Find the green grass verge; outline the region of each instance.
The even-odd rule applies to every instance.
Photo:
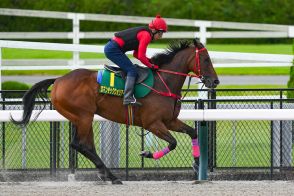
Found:
[[[290,67],[243,67],[244,68],[240,67],[236,68],[217,68],[215,69],[218,75],[289,75],[290,71]]]
[[[2,52],[3,59],[71,59],[72,57],[72,52],[57,51],[45,50],[38,50],[20,49],[8,48],[4,48]],[[82,53],[84,52],[80,53],[80,58],[84,59],[91,58],[105,58],[105,55],[100,53]]]
[[[209,51],[215,51],[232,52],[236,52],[255,53],[260,53],[279,54],[285,54],[292,55],[292,45],[290,44],[259,44],[255,45],[251,44],[217,44],[219,45],[213,44],[209,44],[208,43],[207,48]]]
[[[239,44],[229,45],[231,44],[213,45],[215,44],[209,45],[207,45],[208,50],[213,51],[236,52],[245,52],[258,53],[281,54],[292,54],[292,48],[291,44],[284,44],[262,45],[245,45]],[[72,58],[72,52],[41,50],[17,49],[10,48],[2,48],[2,58],[5,59],[68,59]],[[82,59],[93,58],[105,58],[105,55],[100,53],[81,53],[80,56]],[[165,48],[168,46],[164,44],[152,44],[148,47],[153,48]]]
[[[71,71],[72,70],[4,70],[3,69],[2,74],[7,76],[12,75],[64,75]]]

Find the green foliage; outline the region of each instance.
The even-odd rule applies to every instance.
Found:
[[[7,82],[3,82],[2,85],[2,89],[5,90],[28,90],[29,88],[29,86],[27,84],[18,82],[16,81],[5,81]]]
[[[27,84],[18,82],[16,81],[7,81],[2,83],[2,90],[9,90],[7,91],[18,90],[16,91],[22,90],[22,91],[30,89],[29,88],[29,86]],[[19,98],[23,97],[24,93],[25,92],[3,92],[2,94],[4,98]]]

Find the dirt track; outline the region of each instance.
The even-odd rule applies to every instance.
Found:
[[[166,181],[125,181],[123,185],[102,184],[97,182],[0,182],[0,196],[13,195],[18,196],[20,195],[25,196],[48,195],[57,196],[76,195],[74,196],[83,195],[87,196],[98,195],[110,195],[112,196],[117,195],[121,196],[125,195],[127,196],[150,195],[170,196],[177,195],[185,196],[190,195],[214,195],[212,196],[221,195],[221,196],[234,195],[240,196],[247,195],[253,196],[262,195],[276,195],[280,196],[285,195],[289,196],[294,194],[294,181],[212,181],[199,184],[195,184],[195,182],[189,181],[170,182]]]

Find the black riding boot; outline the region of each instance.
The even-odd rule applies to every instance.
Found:
[[[136,78],[135,77],[127,76],[126,79],[125,87],[124,92],[124,96],[123,105],[127,105],[131,104],[133,105],[140,106],[143,105],[139,102],[137,102],[135,98],[133,93],[134,91],[134,87]]]

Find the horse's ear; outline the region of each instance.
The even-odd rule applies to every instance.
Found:
[[[199,38],[195,38],[194,40],[193,38],[193,42],[195,46],[195,47],[200,49],[204,47],[204,45],[200,42]]]
[[[196,44],[200,41],[198,40],[200,39],[196,38],[192,40],[194,41],[193,42],[195,46],[196,48],[198,44]]]

